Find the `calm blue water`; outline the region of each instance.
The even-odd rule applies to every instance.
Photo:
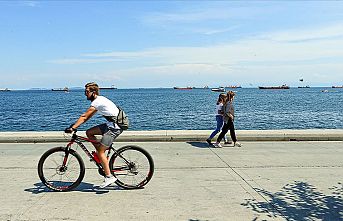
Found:
[[[236,129],[250,130],[255,129],[309,129],[316,128],[343,129],[343,105],[342,101],[343,95],[343,89],[329,89],[328,93],[320,92],[325,88],[316,88],[304,89],[292,88],[288,90],[261,90],[253,88],[236,89],[235,110],[236,117],[235,122]],[[215,105],[218,93],[202,89],[192,90],[156,89],[120,89],[100,92],[102,94],[121,106],[129,116],[131,125],[130,130],[168,130],[173,129],[212,130],[216,124],[214,115]],[[89,106],[90,102],[86,100],[82,90],[76,90],[69,93],[60,92],[27,90],[23,91],[0,92],[1,97],[0,114],[0,131],[57,131],[62,130],[77,120],[78,116],[84,112]],[[96,115],[79,129],[84,130],[94,125],[105,122],[101,115]]]

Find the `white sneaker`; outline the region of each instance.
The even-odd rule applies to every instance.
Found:
[[[104,188],[116,182],[117,178],[113,176],[109,177],[105,177],[104,182],[98,187],[100,188]]]
[[[239,143],[240,142],[235,142],[234,146],[241,147],[243,145]]]
[[[214,146],[218,148],[222,148],[222,146],[219,142],[215,142],[217,143],[214,143]]]

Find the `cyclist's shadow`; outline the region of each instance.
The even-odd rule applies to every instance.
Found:
[[[98,194],[104,194],[114,190],[126,190],[116,185],[112,186],[109,186],[103,189],[102,189],[98,187],[94,186],[94,184],[83,182],[81,182],[79,186],[69,192],[88,192]],[[36,183],[35,182],[34,187],[26,189],[23,191],[30,192],[33,194],[37,194],[51,192],[56,192],[48,188],[42,183],[40,182],[41,183]]]

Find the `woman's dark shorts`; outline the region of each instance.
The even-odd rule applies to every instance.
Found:
[[[121,129],[117,129],[110,127],[105,123],[97,126],[98,127],[99,127],[101,131],[103,136],[100,142],[104,145],[108,147],[114,142],[114,140],[124,131]]]

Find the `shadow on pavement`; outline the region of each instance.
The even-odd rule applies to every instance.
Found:
[[[212,143],[211,147],[207,142],[186,142],[189,144],[195,147],[200,148],[217,148],[219,147],[215,147]],[[222,147],[225,148],[231,147],[232,148],[236,148],[238,147],[234,147],[233,144],[222,144]]]
[[[333,220],[343,220],[343,183],[339,183],[335,187],[329,188],[332,193],[330,195],[326,195],[320,192],[313,186],[305,182],[296,181],[292,184],[288,184],[283,187],[281,191],[273,193],[262,189],[255,188],[255,190],[268,200],[268,202],[259,202],[249,199],[244,203],[240,204],[256,212],[261,213],[265,213],[270,217],[282,217],[289,221],[304,220],[322,220],[326,221]]]
[[[189,144],[195,147],[200,148],[209,148],[210,147],[208,143],[204,142],[186,142]]]
[[[205,220],[193,219],[189,219],[189,221],[208,221],[210,220]]]
[[[193,219],[189,219],[189,221],[208,221],[210,220],[205,220]]]
[[[110,192],[108,191],[121,190],[126,190],[118,186],[109,186],[103,189],[102,189],[95,187],[94,188],[94,184],[82,182],[78,187],[68,192],[89,192],[97,194],[102,194]],[[26,189],[23,191],[34,193],[32,194],[37,194],[51,192],[56,192],[48,188],[42,183],[37,183],[33,185],[35,186],[34,187]]]

